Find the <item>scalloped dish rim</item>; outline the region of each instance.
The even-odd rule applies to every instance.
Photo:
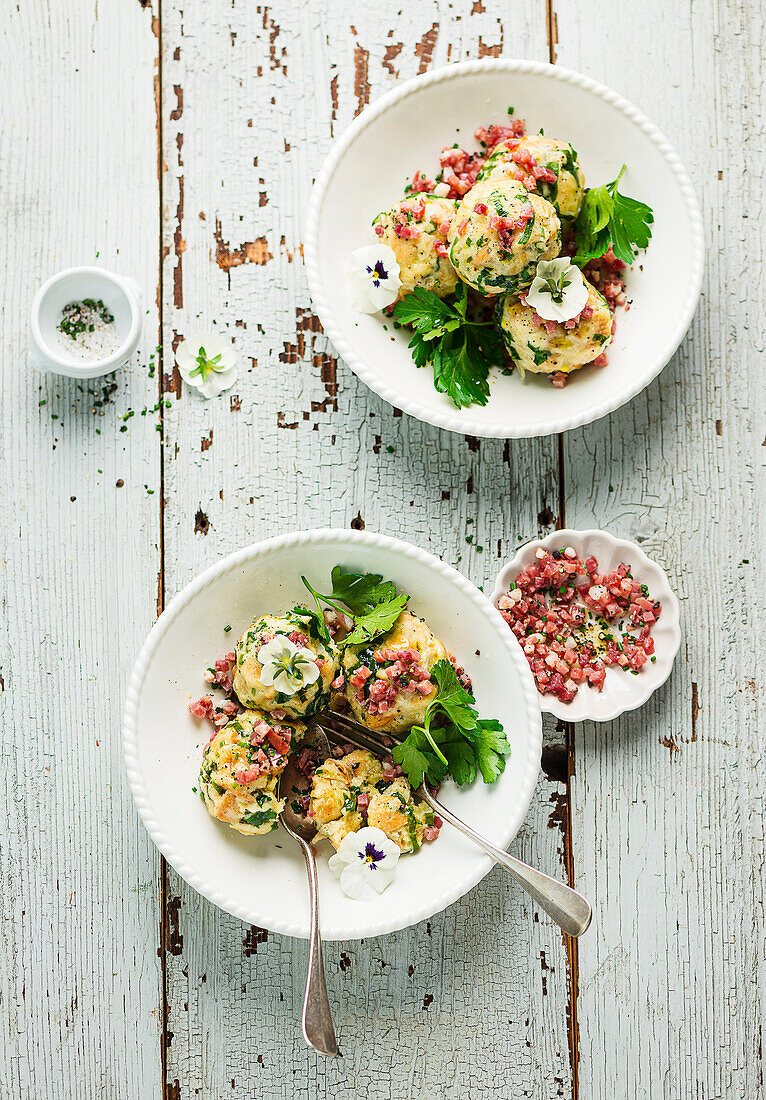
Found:
[[[527,758],[520,763],[518,775],[519,787],[507,827],[497,842],[506,847],[519,830],[527,814],[537,784],[542,746],[542,727],[538,696],[527,662],[499,614],[483,593],[456,569],[429,552],[390,536],[364,531],[324,528],[291,533],[256,542],[226,556],[194,578],[173,598],[148,635],[137,658],[129,682],[123,713],[123,757],[131,791],[141,819],[158,849],[181,876],[198,892],[222,909],[249,923],[265,925],[264,915],[216,887],[182,855],[155,815],[139,760],[138,716],[140,696],[157,647],[175,619],[208,584],[234,569],[286,547],[336,542],[347,551],[360,544],[400,553],[441,574],[447,583],[455,585],[487,618],[487,629],[495,631],[520,675],[520,689],[526,700]],[[428,903],[399,917],[386,917],[385,895],[373,915],[361,908],[359,924],[323,927],[324,939],[342,940],[381,935],[407,927],[446,908],[474,887],[495,864],[478,849],[471,871]],[[304,920],[268,920],[267,926],[271,931],[303,938],[308,936],[308,894]]]
[[[312,301],[325,333],[342,359],[367,386],[390,404],[425,422],[449,431],[486,438],[520,438],[543,437],[590,423],[607,415],[631,400],[654,380],[671,359],[689,329],[697,308],[702,286],[705,250],[701,209],[689,176],[678,155],[659,128],[626,99],[596,80],[561,66],[521,59],[489,58],[450,64],[417,76],[386,93],[373,104],[367,106],[334,143],[314,184],[307,217],[304,244],[304,260]],[[373,369],[353,351],[325,296],[318,260],[318,243],[320,216],[334,172],[342,158],[362,130],[399,102],[427,85],[495,70],[546,77],[576,86],[600,98],[624,115],[644,132],[665,159],[677,181],[689,218],[691,238],[691,264],[686,296],[678,311],[678,321],[651,369],[641,373],[638,378],[608,398],[577,414],[553,417],[543,429],[537,422],[508,423],[473,420],[451,412],[427,406],[419,400],[396,391],[379,372]]]

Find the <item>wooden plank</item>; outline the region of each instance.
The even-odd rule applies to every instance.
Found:
[[[458,438],[395,413],[337,363],[313,316],[300,258],[301,232],[312,181],[334,137],[371,98],[430,65],[498,51],[547,57],[544,7],[531,3],[515,4],[512,23],[467,0],[451,7],[418,0],[392,30],[390,12],[345,8],[323,1],[299,9],[287,4],[245,10],[218,1],[202,13],[163,3],[164,85],[166,379],[173,406],[166,411],[166,586],[170,596],[202,567],[249,540],[292,529],[330,524],[385,530],[428,547],[487,584],[516,541],[552,524],[558,496],[556,441],[481,441]],[[304,1048],[298,1026],[306,946],[248,928],[211,907],[168,872],[168,1096],[217,1098],[257,1090],[270,1096],[443,1095],[552,1097],[571,1094],[567,1029],[567,961],[561,937],[547,920],[532,918],[524,898],[496,871],[464,901],[430,923],[379,941],[328,946],[327,960],[344,1061],[327,1066]],[[183,390],[170,369],[173,340],[215,323],[233,333],[244,370],[234,395],[210,404]],[[516,851],[554,871],[562,869],[562,785],[545,779]],[[465,542],[472,528],[483,537]]]
[[[305,1047],[299,1026],[307,959],[307,946],[240,923],[178,883],[171,901],[179,920],[168,964],[169,1026],[168,1081],[172,1097],[246,1095],[257,1087],[267,1096],[287,1100],[309,1094],[339,1098],[467,1095],[473,1097],[558,1097],[571,1095],[566,1013],[568,976],[561,936],[498,869],[469,895],[432,920],[384,938],[324,946],[328,983],[342,1059],[326,1063]],[[565,787],[544,777],[526,824],[513,848],[520,857],[562,870],[563,840],[559,824]]]
[[[681,1098],[764,1097],[761,1034],[764,994],[763,797],[755,776],[764,752],[756,694],[760,665],[757,561],[764,534],[755,517],[759,491],[762,500],[763,391],[754,350],[764,347],[763,297],[762,172],[765,160],[763,137],[763,24],[756,9],[734,3],[723,14],[710,2],[681,7],[595,3],[584,21],[580,4],[556,0],[559,61],[605,81],[646,111],[668,135],[688,165],[702,201],[709,252],[701,309],[678,355],[646,393],[606,420],[566,436],[566,517],[571,526],[600,526],[641,542],[647,552],[665,564],[682,604],[683,647],[671,680],[642,710],[607,726],[582,725],[576,731],[572,808],[574,855],[581,883],[595,902],[594,930],[579,946],[580,1097],[584,1100],[612,1095]]]
[[[137,4],[62,3],[5,5],[0,20],[0,46],[4,60],[4,119],[0,139],[0,201],[6,220],[0,239],[0,278],[4,308],[3,415],[2,570],[1,763],[4,807],[0,861],[4,897],[0,920],[0,1096],[11,1097],[125,1098],[160,1095],[157,856],[134,812],[121,767],[120,709],[132,661],[155,616],[158,569],[159,439],[155,415],[127,415],[156,405],[158,380],[148,375],[149,358],[157,342],[158,190],[153,80],[157,49],[150,13]],[[134,276],[145,287],[147,314],[143,346],[129,372],[88,384],[36,374],[26,367],[28,311],[39,282],[71,264],[94,263]]]

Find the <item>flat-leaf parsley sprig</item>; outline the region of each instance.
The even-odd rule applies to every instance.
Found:
[[[613,182],[591,189],[587,192],[580,212],[575,223],[577,251],[573,262],[580,265],[604,255],[611,244],[615,256],[628,266],[633,264],[636,250],[646,248],[651,238],[654,217],[651,207],[635,199],[620,194],[617,187],[626,169],[624,163],[618,176]]]
[[[368,613],[375,607],[396,597],[396,588],[393,582],[383,579],[381,575],[361,573],[344,570],[342,566],[336,565],[330,574],[333,587],[331,597],[322,597],[328,601],[338,600],[345,604],[353,615],[363,615]]]
[[[502,726],[497,720],[479,718],[472,695],[462,687],[449,660],[441,659],[432,667],[431,677],[436,680],[439,689],[436,697],[427,708],[422,726],[413,726],[406,739],[392,749],[393,760],[400,765],[412,788],[418,788],[426,777],[430,784],[437,785],[449,774],[459,786],[473,782],[480,772],[485,783],[494,782],[505,769],[506,760],[511,750]]]
[[[343,640],[342,646],[366,643],[389,631],[405,608],[409,598],[407,594],[398,594],[394,583],[376,574],[365,574],[344,570],[342,566],[336,565],[331,574],[333,589],[331,594],[325,595],[317,592],[304,577],[300,578],[315,600],[320,612],[313,614],[321,624],[320,629],[329,638],[321,608],[321,602],[347,614],[347,608],[354,617],[354,628]]]
[[[467,316],[468,297],[465,285],[461,283],[457,288],[452,303],[448,303],[429,290],[418,287],[395,305],[393,315],[396,321],[415,329],[409,344],[416,366],[423,367],[430,363],[433,367],[435,388],[449,397],[458,409],[473,404],[486,405],[489,397],[488,375],[491,366],[503,364],[503,342],[493,323],[469,320]]]

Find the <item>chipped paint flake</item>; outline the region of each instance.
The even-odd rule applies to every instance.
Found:
[[[418,75],[422,74],[426,72],[431,63],[438,35],[439,28],[438,23],[433,23],[431,29],[425,33],[419,42],[415,47],[415,54],[419,59]]]
[[[269,250],[266,236],[256,238],[252,241],[245,242],[236,248],[232,248],[227,242],[223,241],[221,221],[216,217],[214,237],[216,242],[215,261],[222,270],[228,271],[233,267],[251,263],[263,266],[273,258],[273,254]]]
[[[357,107],[355,111],[355,116],[359,114],[369,102],[370,94],[370,88],[368,74],[369,51],[357,44],[354,53],[354,67],[355,71],[354,90],[357,102]]]
[[[396,43],[386,47],[385,53],[382,62],[383,67],[388,71],[390,75],[396,78],[399,74],[398,70],[394,67],[393,62],[399,55],[403,48],[403,43]]]
[[[171,121],[176,121],[180,119],[183,113],[183,88],[179,85],[174,85],[173,90],[176,97],[176,106],[171,111],[169,117]]]
[[[268,930],[257,926],[251,925],[246,934],[243,940],[243,955],[248,958],[258,953],[258,945],[267,943],[269,938]]]

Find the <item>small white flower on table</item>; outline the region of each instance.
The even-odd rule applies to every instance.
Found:
[[[286,635],[277,635],[258,650],[257,657],[262,666],[260,677],[261,683],[266,686],[272,686],[285,695],[293,695],[304,687],[314,683],[319,678],[320,670],[311,651],[295,644]]]
[[[566,256],[557,259],[538,262],[536,276],[525,296],[527,303],[542,319],[562,323],[579,315],[588,301],[588,288],[581,271]]]
[[[399,265],[394,252],[388,245],[374,244],[358,248],[351,253],[347,267],[347,279],[349,299],[353,307],[361,312],[371,314],[379,311],[396,301],[401,285]]]
[[[373,827],[365,827],[356,832],[351,832],[344,837],[337,851],[329,860],[329,866],[339,878],[341,887],[348,897],[357,900],[371,900],[384,891],[394,878],[401,849],[381,830]]]
[[[218,332],[205,332],[181,342],[176,351],[176,362],[184,382],[199,390],[207,398],[214,397],[233,386],[237,378],[236,357],[230,342]]]

